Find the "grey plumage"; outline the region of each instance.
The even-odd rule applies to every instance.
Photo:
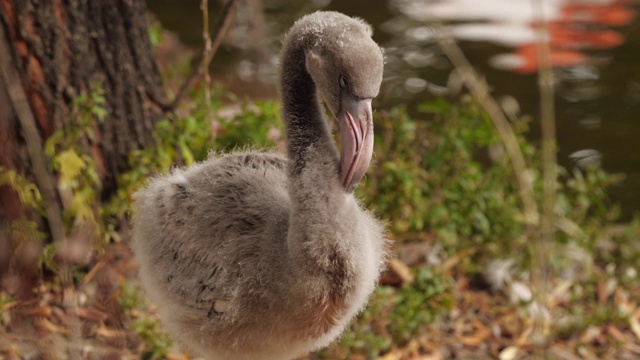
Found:
[[[289,359],[299,354],[325,346],[340,334],[348,322],[365,304],[384,265],[386,249],[382,226],[371,214],[361,208],[351,191],[369,164],[372,138],[370,99],[377,95],[382,76],[383,56],[381,50],[371,39],[371,28],[363,22],[335,12],[317,12],[301,19],[292,27],[283,44],[280,88],[287,139],[287,158],[279,154],[247,151],[211,157],[206,161],[151,180],[148,186],[136,194],[132,247],[140,266],[140,276],[150,298],[158,304],[163,321],[172,335],[203,356],[214,359]],[[325,102],[341,125],[346,121],[342,138],[352,137],[339,154],[331,138],[318,97]]]

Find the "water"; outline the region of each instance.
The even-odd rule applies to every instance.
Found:
[[[452,67],[435,44],[430,24],[435,20],[442,21],[448,31],[458,38],[461,47],[470,61],[486,78],[496,98],[510,100],[525,114],[538,118],[539,97],[537,88],[535,43],[535,18],[541,13],[553,22],[550,28],[550,42],[555,69],[556,115],[560,163],[565,166],[601,166],[609,172],[627,174],[622,183],[611,190],[612,197],[621,204],[624,218],[628,218],[640,209],[640,85],[640,20],[637,14],[640,8],[637,2],[621,0],[547,0],[538,9],[531,9],[531,0],[444,0],[440,1],[400,0],[301,1],[287,0],[266,0],[240,3],[235,24],[212,64],[212,70],[216,79],[224,81],[235,93],[253,97],[274,97],[277,56],[282,35],[297,18],[316,9],[334,10],[364,18],[374,26],[376,41],[386,48],[388,57],[382,94],[385,104],[406,104],[410,106],[440,96],[454,97],[456,92],[450,81]],[[201,48],[201,15],[198,1],[153,0],[147,3],[164,27],[177,33],[183,42],[196,48]],[[219,3],[211,1],[209,6],[214,25],[220,10]],[[539,126],[533,124],[531,137],[534,141],[539,138]]]

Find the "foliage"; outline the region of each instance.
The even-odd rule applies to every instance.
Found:
[[[27,209],[32,209],[41,215],[45,215],[44,207],[40,191],[36,185],[23,177],[14,170],[10,170],[0,166],[0,186],[7,185],[17,194],[23,206]],[[46,238],[46,234],[41,231],[36,222],[19,218],[9,222],[2,229],[7,238],[12,240],[12,253],[17,254],[23,245],[28,243],[31,239],[41,242]],[[17,260],[13,255],[10,262],[13,264]],[[44,257],[40,256],[40,266],[44,261]]]
[[[449,292],[452,287],[451,280],[445,277],[446,275],[438,272],[428,267],[422,267],[415,271],[416,275],[415,280],[412,284],[405,284],[397,293],[393,302],[395,306],[389,318],[393,320],[391,323],[391,332],[394,337],[395,343],[406,343],[417,334],[424,330],[424,326],[438,320],[440,316],[444,315],[452,306],[452,299]]]
[[[68,232],[72,228],[87,222],[94,224],[97,234],[99,232],[94,205],[101,186],[96,164],[94,160],[88,153],[88,148],[96,141],[95,128],[102,122],[106,115],[104,93],[101,85],[95,82],[88,93],[81,95],[72,101],[69,121],[48,138],[44,146],[45,153],[51,160],[51,166],[58,176],[58,189],[63,201],[64,209],[63,219]]]
[[[482,253],[490,256],[519,251],[527,253],[519,199],[514,174],[496,131],[487,115],[467,97],[457,105],[441,100],[422,105],[417,117],[410,117],[404,108],[393,109],[388,113],[379,113],[377,119],[379,123],[376,141],[377,166],[370,170],[369,178],[360,192],[377,212],[392,220],[392,231],[398,233],[432,231],[451,254],[467,247],[482,248]],[[605,173],[601,168],[569,171],[561,169],[563,176],[558,183],[559,188],[557,214],[568,227],[601,226],[616,219],[617,213],[607,197],[606,189],[620,179]],[[511,124],[530,169],[538,169],[541,165],[538,150],[523,137],[528,129],[527,120],[517,120]],[[592,250],[593,239],[584,239],[584,232],[563,233],[564,241],[578,241],[581,246],[588,244]],[[541,182],[535,171],[531,170],[538,199],[541,192]]]
[[[50,165],[57,177],[57,187],[63,203],[63,222],[67,233],[84,224],[90,223],[96,239],[101,232],[100,223],[96,216],[96,198],[101,186],[95,161],[86,153],[90,143],[95,141],[95,128],[106,116],[104,93],[99,83],[94,83],[88,93],[81,95],[71,102],[69,120],[49,137],[44,144],[44,152],[51,161]],[[0,186],[8,185],[17,193],[23,206],[27,209],[32,209],[41,215],[45,216],[43,200],[38,186],[14,171],[0,167]],[[11,221],[6,229],[14,243],[14,253],[27,239],[36,239],[40,241],[47,237],[40,231],[36,222],[25,219]],[[46,244],[37,262],[41,270],[45,267],[52,270],[57,268],[54,260],[57,244]]]
[[[335,344],[320,353],[321,357],[330,359],[337,358],[349,358],[357,354],[363,355],[372,359],[377,358],[379,354],[389,351],[392,347],[404,344],[417,335],[428,331],[430,326],[437,321],[450,310],[453,301],[450,294],[452,283],[445,274],[427,267],[421,267],[414,270],[416,280],[399,288],[388,286],[380,286],[374,292],[366,308],[355,320],[348,331],[344,333],[339,344]]]
[[[0,291],[0,321],[2,321],[2,316],[4,313],[6,308],[8,308],[15,300],[15,298],[8,294],[3,291]]]
[[[280,120],[280,111],[278,102],[268,101],[258,101],[251,104],[243,104],[239,112],[227,118],[221,117],[219,121],[219,126],[217,140],[218,149],[225,151],[230,151],[236,148],[240,148],[248,146],[255,148],[274,148],[282,139],[282,124]]]
[[[152,46],[157,47],[162,44],[162,39],[164,31],[164,30],[159,22],[152,22],[150,25],[148,30],[149,34],[150,41],[152,45]]]
[[[161,329],[161,325],[159,321],[145,317],[141,317],[132,321],[131,328],[135,334],[139,337],[142,342],[144,349],[141,356],[142,359],[165,359],[168,351],[172,344],[172,342],[168,335],[164,334]]]
[[[411,117],[404,108],[391,109],[388,113],[378,113],[375,149],[377,163],[358,192],[382,218],[391,219],[390,230],[398,235],[428,231],[436,234],[436,240],[450,254],[473,248],[476,255],[473,263],[463,263],[464,271],[478,271],[490,259],[506,257],[515,260],[521,272],[528,273],[531,250],[527,243],[513,171],[490,119],[469,99],[464,99],[456,105],[441,100],[423,105],[420,112]],[[580,274],[585,285],[569,289],[578,303],[585,297],[595,298],[598,287],[596,278],[592,276],[593,262],[613,263],[638,264],[640,248],[634,240],[640,236],[640,219],[610,234],[619,213],[607,196],[607,188],[619,181],[620,177],[611,175],[599,168],[559,170],[557,214],[558,234],[550,262],[556,271]],[[397,289],[383,287],[377,291],[368,307],[344,336],[342,346],[352,352],[363,354],[370,358],[389,350],[390,343],[402,344],[419,335],[421,327],[439,318],[438,311],[452,305],[450,285],[427,268],[418,270],[416,284]],[[528,127],[526,120],[516,120],[512,125],[530,170],[542,168],[537,150],[525,137]],[[613,306],[604,305],[589,310],[586,326],[622,319]],[[625,249],[628,254],[597,252],[598,243],[610,236],[618,245],[614,249]],[[535,170],[531,170],[537,199],[541,199],[541,181]],[[333,355],[342,353],[333,348]],[[379,294],[385,294],[381,302]],[[634,284],[630,290],[639,288]]]
[[[530,258],[513,171],[490,120],[469,98],[455,105],[442,100],[425,104],[413,115],[402,107],[376,113],[375,165],[357,192],[380,217],[390,221],[389,228],[394,237],[409,233],[433,232],[437,241],[450,254],[473,248],[477,262],[463,264],[464,271],[477,270],[486,259],[493,257],[511,257],[525,269]],[[57,175],[59,189],[64,201],[64,219],[67,232],[86,222],[93,224],[102,243],[118,236],[117,229],[121,220],[126,218],[133,194],[153,174],[166,172],[172,166],[189,165],[207,158],[209,152],[224,152],[239,148],[282,148],[282,129],[277,102],[238,103],[237,99],[225,99],[219,94],[208,104],[199,96],[184,109],[157,123],[154,131],[155,145],[129,154],[131,170],[119,177],[117,193],[105,203],[97,204],[100,185],[95,162],[87,152],[93,140],[95,126],[104,116],[102,89],[97,86],[74,101],[70,122],[47,141],[45,150]],[[551,262],[557,270],[570,269],[577,261],[566,254],[576,249],[594,256],[580,259],[593,269],[595,263],[609,264],[619,262],[626,265],[617,267],[620,277],[630,268],[639,266],[640,248],[632,239],[640,237],[640,219],[612,231],[612,225],[618,213],[607,197],[606,189],[619,179],[595,168],[582,170],[560,170],[557,197],[558,233]],[[425,332],[433,322],[437,323],[453,304],[453,283],[442,270],[432,267],[420,267],[415,270],[415,281],[400,287],[382,286],[375,291],[368,306],[353,323],[340,342],[319,354],[327,358],[343,358],[357,354],[371,359]],[[131,328],[143,342],[145,357],[153,358],[165,357],[171,343],[153,317],[140,315],[137,309],[146,307],[135,289],[123,288],[119,303],[132,320]],[[14,172],[0,168],[0,182],[15,189],[25,205],[42,212],[42,202],[37,187]],[[530,169],[540,169],[538,150],[524,137],[529,126],[524,119],[511,123]],[[589,310],[589,317],[579,322],[569,321],[561,334],[596,323],[622,319],[609,306]],[[36,223],[17,223],[10,227],[14,238],[40,236]],[[584,283],[575,296],[596,297],[596,278]],[[46,247],[40,259],[44,266],[54,269],[54,247]],[[603,238],[618,244],[612,251],[596,251]],[[536,195],[540,198],[541,186],[536,171],[532,170]],[[637,286],[629,276],[629,286]]]
[[[494,247],[498,240],[515,239],[522,228],[517,218],[518,196],[513,186],[511,169],[503,159],[489,165],[488,153],[499,146],[499,139],[487,115],[479,111],[471,101],[466,100],[458,107],[444,101],[429,103],[422,106],[422,114],[428,114],[432,119],[413,120],[403,108],[394,109],[387,115],[378,116],[382,126],[377,134],[378,166],[367,185],[365,195],[373,200],[371,204],[375,210],[394,220],[393,232],[418,232],[431,229],[452,252],[462,239],[483,246]],[[517,124],[524,129],[523,124]]]
[[[161,323],[156,319],[152,318],[148,315],[144,315],[140,310],[146,307],[146,303],[140,295],[140,289],[125,282],[121,286],[121,294],[118,299],[118,303],[124,311],[132,320],[130,326],[132,330],[141,341],[142,351],[141,359],[165,359],[173,343],[169,336],[162,331]]]
[[[282,126],[279,117],[279,105],[272,101],[245,103],[239,106],[233,105],[225,107],[220,100],[215,100],[210,104],[203,103],[203,97],[198,97],[188,115],[162,120],[157,123],[154,132],[155,146],[132,152],[128,158],[132,169],[120,177],[117,194],[104,206],[104,214],[119,221],[128,213],[134,192],[144,184],[150,175],[167,172],[172,165],[190,165],[195,162],[205,160],[211,152],[223,152],[242,147],[269,148],[276,146],[281,139]],[[114,223],[113,220],[107,219],[104,221]]]
[[[120,295],[117,300],[121,308],[124,312],[130,316],[137,309],[142,308],[145,304],[144,299],[140,295],[140,291],[139,287],[133,285],[127,282],[123,282],[120,286]]]
[[[0,167],[0,186],[6,185],[10,187],[17,193],[22,205],[28,208],[36,210],[41,214],[44,214],[44,212],[41,194],[37,186],[13,170],[7,169],[1,166]]]

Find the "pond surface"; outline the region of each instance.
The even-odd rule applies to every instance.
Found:
[[[627,174],[622,183],[611,191],[613,198],[622,205],[623,217],[628,218],[640,209],[640,23],[638,2],[622,0],[548,0],[533,10],[531,0],[446,0],[436,1],[402,0],[299,1],[289,0],[240,1],[235,22],[212,64],[214,78],[226,82],[230,89],[241,96],[274,97],[278,50],[283,34],[298,17],[318,9],[334,10],[361,17],[373,25],[376,41],[386,49],[387,59],[382,95],[385,104],[405,104],[411,106],[440,96],[453,97],[458,94],[450,85],[452,66],[435,44],[431,24],[438,20],[456,38],[471,63],[484,75],[496,99],[514,99],[521,112],[538,119],[539,103],[534,25],[541,14],[552,21],[549,26],[551,59],[555,67],[556,116],[560,163],[566,167],[601,166],[609,172]],[[176,33],[184,43],[198,49],[202,47],[200,1],[148,0],[148,6],[165,28]],[[210,1],[211,20],[214,25],[221,8],[218,2]],[[539,139],[539,127],[535,119],[530,136],[534,140]]]

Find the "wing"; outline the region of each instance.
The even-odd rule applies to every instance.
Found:
[[[172,304],[177,304],[187,312],[199,316],[206,314],[210,319],[223,313],[232,318],[235,310],[241,307],[234,303],[241,293],[245,292],[242,287],[254,284],[261,271],[261,266],[270,261],[264,257],[273,252],[273,247],[284,246],[288,224],[289,203],[286,185],[286,160],[279,155],[259,153],[241,153],[210,159],[203,163],[184,169],[177,169],[168,175],[153,180],[146,189],[137,194],[137,220],[134,225],[134,248],[142,270],[145,266],[147,274],[163,293],[154,296],[167,296]]]

